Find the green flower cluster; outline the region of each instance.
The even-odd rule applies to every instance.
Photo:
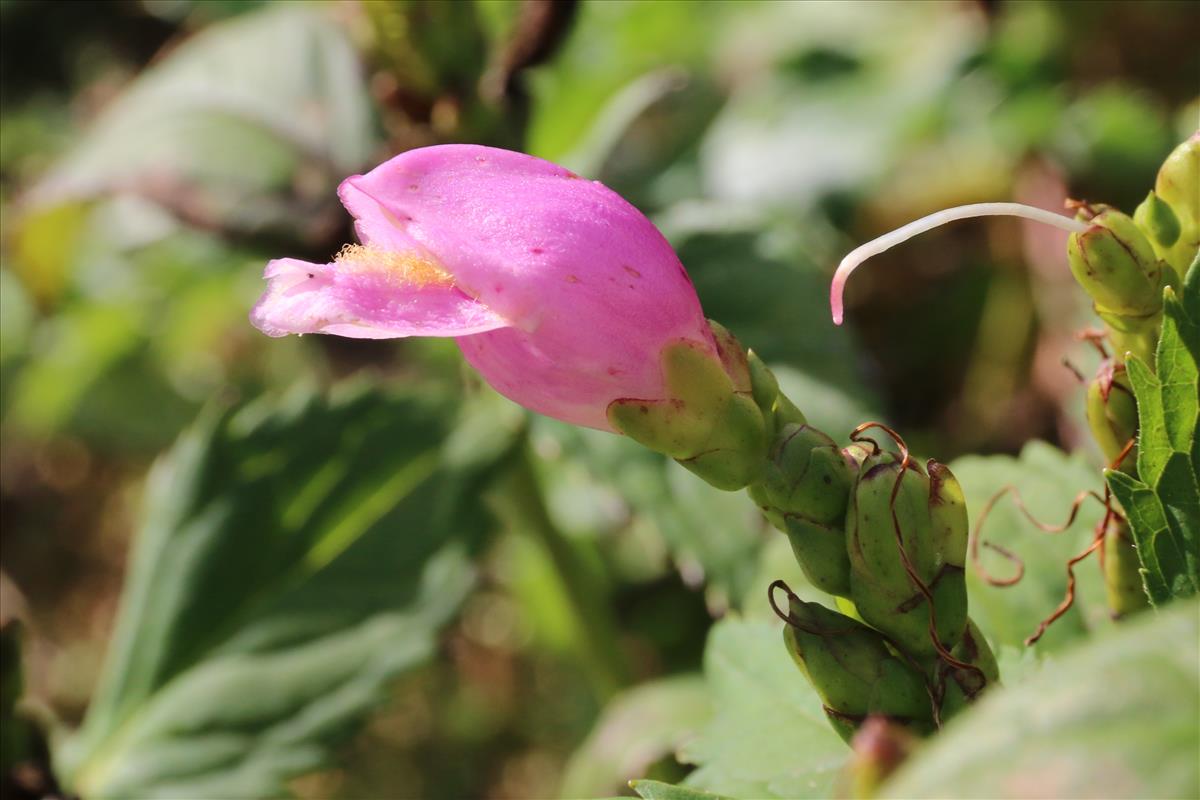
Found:
[[[1200,245],[1200,131],[1178,146],[1166,159],[1157,176],[1155,187],[1130,217],[1110,207],[1082,206],[1080,218],[1089,223],[1087,231],[1071,235],[1068,246],[1069,263],[1076,279],[1092,299],[1096,313],[1105,324],[1107,336],[1115,351],[1113,357],[1104,359],[1088,387],[1086,403],[1087,420],[1092,434],[1110,467],[1133,475],[1136,462],[1137,407],[1124,364],[1131,353],[1149,365],[1155,363],[1154,354],[1162,324],[1164,286],[1179,286]],[[1127,520],[1111,513],[1104,520],[1103,568],[1109,604],[1114,616],[1123,616],[1149,606],[1139,571],[1139,561]]]
[[[995,658],[968,616],[964,567],[968,541],[968,520],[962,490],[948,468],[932,460],[921,467],[898,440],[899,452],[889,451],[859,434],[846,449],[808,423],[803,413],[782,393],[773,374],[753,352],[746,351],[727,330],[712,324],[722,359],[719,368],[686,343],[665,349],[662,366],[673,402],[648,408],[634,401],[609,408],[612,425],[646,446],[669,455],[713,485],[727,490],[746,488],[771,523],[788,537],[797,560],[812,585],[837,597],[846,614],[800,600],[788,591],[788,607],[775,609],[786,620],[785,639],[789,652],[822,698],[833,727],[848,740],[868,716],[883,716],[922,734],[928,732],[998,678]]]

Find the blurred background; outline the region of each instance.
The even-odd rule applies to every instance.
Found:
[[[744,496],[721,493],[622,439],[534,418],[495,396],[463,367],[453,342],[265,338],[246,321],[269,257],[327,260],[354,235],[334,192],[340,180],[410,147],[457,140],[524,150],[605,182],[651,216],[681,253],[707,312],[765,358],[812,421],[842,441],[857,423],[876,418],[902,430],[916,451],[946,460],[968,453],[1016,454],[1032,438],[1072,451],[1084,446],[1080,379],[1099,357],[1075,336],[1091,315],[1065,267],[1063,233],[1004,219],[958,223],[876,258],[849,283],[847,326],[830,324],[826,289],[834,264],[853,246],[942,206],[1010,199],[1058,210],[1068,196],[1134,209],[1167,152],[1198,127],[1200,13],[1188,2],[578,2],[264,2],[153,0],[96,3],[5,0],[0,5],[0,199],[4,233],[0,273],[0,597],[5,628],[5,714],[19,695],[21,726],[4,745],[5,797],[50,796],[69,773],[84,796],[168,786],[191,796],[270,796],[280,784],[302,798],[615,796],[632,776],[679,780],[688,770],[671,753],[712,714],[698,673],[712,620],[731,613],[764,617],[762,586],[788,558]],[[209,760],[181,768],[165,748],[224,726],[248,738],[223,751],[214,738],[189,744]],[[252,710],[265,685],[291,691],[272,711]],[[226,680],[235,656],[259,670]],[[429,463],[405,489],[392,478]],[[147,473],[187,430],[166,467]],[[338,521],[371,516],[348,534]]]

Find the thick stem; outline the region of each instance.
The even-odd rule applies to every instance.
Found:
[[[531,537],[554,565],[563,597],[569,605],[574,624],[573,634],[580,652],[580,659],[598,698],[602,703],[628,682],[628,670],[618,638],[618,627],[606,600],[606,594],[594,571],[590,570],[575,545],[555,526],[548,513],[528,449],[522,447],[495,499],[496,510],[515,532]]]

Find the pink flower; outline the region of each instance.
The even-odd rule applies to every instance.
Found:
[[[551,163],[519,153],[473,145],[442,145],[405,152],[364,175],[347,178],[338,189],[342,202],[354,216],[360,245],[346,245],[330,264],[312,264],[292,259],[272,260],[266,268],[267,290],[252,312],[252,322],[268,335],[323,333],[362,338],[454,336],[466,358],[500,393],[535,411],[576,424],[612,431],[605,410],[614,399],[667,400],[659,357],[665,345],[685,339],[717,357],[713,337],[687,273],[662,235],[645,216],[611,190]]]

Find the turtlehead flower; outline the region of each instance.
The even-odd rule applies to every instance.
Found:
[[[611,190],[546,161],[519,153],[474,145],[443,145],[407,151],[363,175],[348,177],[339,187],[339,198],[354,217],[359,244],[347,244],[330,264],[315,264],[287,258],[271,261],[266,268],[267,290],[250,315],[253,323],[268,335],[322,333],[361,338],[454,336],[468,362],[499,392],[527,408],[575,424],[613,431],[605,410],[617,399],[669,400],[660,357],[668,345],[682,343],[719,361],[715,342],[688,275],[667,241],[644,215]]]

